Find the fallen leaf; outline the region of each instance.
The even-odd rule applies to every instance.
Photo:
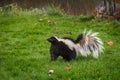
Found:
[[[65,70],[69,70],[68,71],[72,69],[72,67],[68,66],[67,67],[66,65]]]
[[[45,19],[39,19],[40,23],[41,22]]]
[[[110,41],[106,43],[110,46],[113,46],[114,42],[113,44],[113,41]]]
[[[48,20],[48,23],[52,24],[56,24],[56,22],[52,20]]]
[[[48,22],[53,22],[53,20],[48,19]]]
[[[53,71],[52,69],[48,71],[49,74],[53,74],[54,73],[54,69]]]
[[[112,52],[108,52],[108,54],[114,54]]]

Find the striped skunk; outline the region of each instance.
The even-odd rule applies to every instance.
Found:
[[[59,38],[55,36],[53,36],[47,39],[49,43],[50,42],[51,43],[50,52],[51,60],[53,61],[57,60],[58,57],[61,56],[64,58],[62,59],[69,61],[76,58],[77,55],[80,54],[83,56],[87,57],[91,52],[94,58],[98,58],[99,55],[102,51],[103,53],[104,46],[103,48],[103,43],[101,39],[97,37],[98,33],[97,32],[93,33],[90,31],[87,33],[84,31],[83,33],[78,36],[76,40],[74,40],[70,38],[65,37],[63,38]]]

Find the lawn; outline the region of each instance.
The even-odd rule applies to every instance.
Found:
[[[0,80],[120,80],[120,27],[120,22],[114,21],[100,20],[93,18],[90,16],[68,16],[66,15],[62,16],[38,15],[29,15],[25,14],[27,15],[0,15]],[[99,32],[99,37],[103,40],[105,49],[103,54],[101,54],[99,58],[95,59],[91,56],[86,57],[78,56],[76,59],[69,62],[65,61],[60,57],[57,61],[53,62],[50,61],[50,52],[49,54],[50,43],[46,39],[52,36],[55,35],[59,37],[70,37],[74,39],[76,39],[77,36],[85,30],[83,29],[91,30],[94,32]],[[114,43],[111,47],[106,43],[110,41]],[[48,71],[52,69],[53,71],[54,69],[54,74],[49,74]]]

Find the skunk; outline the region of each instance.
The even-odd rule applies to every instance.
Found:
[[[94,58],[98,58],[99,55],[102,51],[103,53],[104,46],[103,48],[103,43],[101,39],[97,37],[98,33],[97,32],[93,33],[90,31],[87,33],[84,31],[83,33],[78,36],[76,40],[74,40],[70,38],[65,37],[63,38],[59,38],[55,36],[53,36],[47,39],[49,43],[50,42],[51,43],[50,52],[51,60],[53,61],[57,60],[58,57],[61,56],[64,58],[62,59],[69,61],[76,58],[77,55],[80,54],[83,56],[87,57],[91,52]]]

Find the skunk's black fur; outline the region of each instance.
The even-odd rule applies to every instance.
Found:
[[[75,59],[76,55],[76,54],[75,50],[73,50],[69,49],[67,45],[65,45],[62,41],[58,41],[55,37],[52,37],[47,40],[50,42],[51,42],[50,52],[51,54],[51,59],[52,61],[57,59],[59,57],[57,56],[62,56],[63,58],[64,59],[68,61],[72,59]]]
[[[74,40],[70,38],[65,37],[63,38],[58,38],[54,36],[51,37],[47,39],[51,44],[50,50],[51,60],[53,61],[57,60],[58,57],[61,56],[66,60],[69,61],[76,58],[76,55],[78,55],[78,53],[81,53],[82,56],[86,56],[87,58],[87,54],[88,56],[90,52],[93,53],[93,57],[96,58],[98,58],[98,51],[102,52],[103,48],[102,44],[103,46],[103,44],[101,40],[97,37],[97,33],[93,33],[89,32],[86,34],[84,33],[79,35],[76,40]]]

